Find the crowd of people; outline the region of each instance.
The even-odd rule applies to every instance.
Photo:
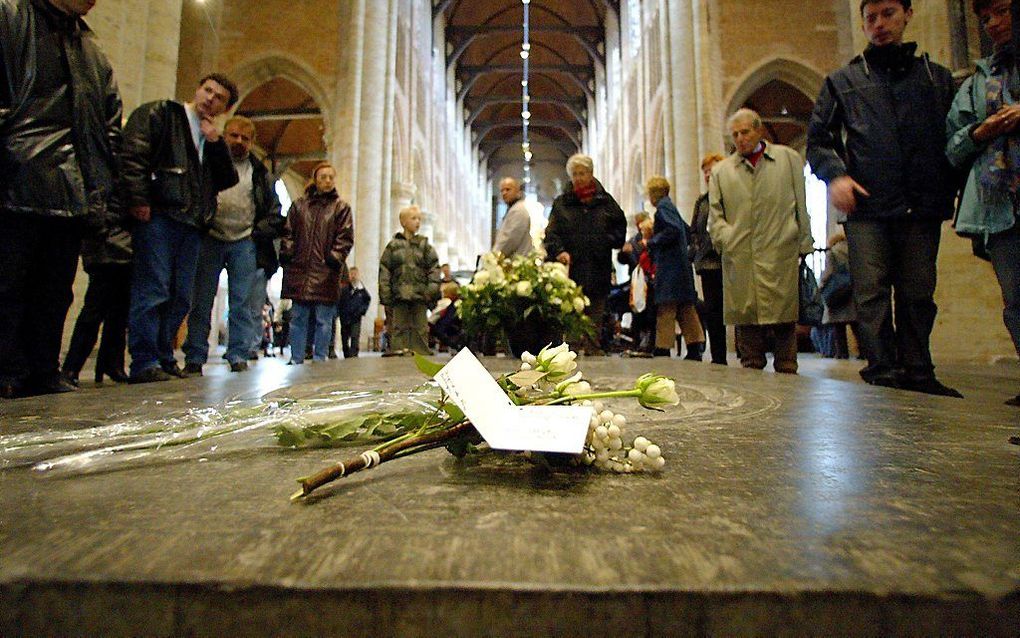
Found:
[[[82,18],[95,5],[92,0],[6,0],[0,3],[4,90],[0,91],[0,137],[4,146],[0,219],[5,245],[0,257],[0,398],[72,391],[102,329],[95,379],[144,383],[201,375],[208,360],[212,313],[222,270],[228,273],[229,339],[224,357],[233,372],[243,372],[266,344],[263,316],[268,279],[283,266],[283,297],[289,301],[290,364],[335,356],[337,314],[344,357],[358,356],[361,323],[372,297],[346,262],[354,242],[354,212],[336,191],[336,169],[327,162],[315,167],[305,191],[284,216],[270,173],[252,153],[256,126],[245,117],[230,117],[221,131],[215,122],[238,102],[238,89],[226,75],[204,75],[190,101],[160,100],[140,105],[126,120],[110,65]],[[957,91],[950,72],[903,40],[913,13],[910,0],[861,0],[860,14],[869,43],[864,52],[826,78],[809,123],[806,160],[826,184],[842,230],[828,242],[829,262],[820,284],[829,306],[825,323],[843,328],[832,347],[845,357],[847,325],[854,327],[866,366],[860,374],[867,383],[947,396],[962,396],[936,379],[929,344],[937,310],[933,300],[941,226],[959,206],[955,227],[990,259],[1003,292],[1005,323],[1020,354],[1020,231],[1017,220],[1020,173],[1020,83],[1008,0],[974,0],[973,8],[996,50]],[[645,185],[652,214],[639,213],[629,240],[625,213],[594,175],[593,159],[580,153],[568,159],[566,188],[554,199],[541,248],[548,259],[563,263],[591,301],[586,311],[601,335],[612,284],[613,254],[630,269],[636,350],[669,357],[679,327],[689,359],[702,360],[707,342],[713,364],[727,363],[726,325],[734,327],[736,355],[744,368],[764,369],[770,351],[776,372],[796,373],[800,262],[814,250],[806,204],[803,159],[796,151],[767,139],[760,115],[742,107],[727,119],[733,154],[705,156],[700,166],[708,191],[694,202],[690,225],[678,209],[666,177],[652,176]],[[387,354],[428,351],[436,333],[455,341],[457,288],[421,230],[422,212],[412,205],[398,213],[401,227],[380,256],[378,298],[386,313]],[[519,181],[505,177],[498,186],[508,210],[492,248],[507,256],[532,252],[530,220]],[[80,254],[90,279],[63,365],[59,348]],[[182,324],[187,324],[183,369],[174,355]],[[598,337],[578,345],[589,356],[605,353]],[[132,360],[125,371],[125,344]]]

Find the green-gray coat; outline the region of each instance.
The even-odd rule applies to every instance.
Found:
[[[437,254],[424,235],[415,235],[408,239],[401,231],[387,244],[380,259],[379,272],[379,300],[385,307],[403,303],[423,303],[431,307],[440,297],[440,288],[441,276]]]
[[[722,257],[724,285],[724,318],[727,325],[766,325],[796,322],[798,318],[798,278],[799,256],[812,253],[813,244],[806,204],[803,158],[795,151],[785,146],[766,143],[764,154],[755,168],[741,155],[735,153],[714,166],[709,187],[710,210],[709,231],[713,243]]]

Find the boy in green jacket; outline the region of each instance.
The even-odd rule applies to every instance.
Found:
[[[379,300],[386,308],[390,339],[387,354],[397,354],[408,351],[431,354],[428,342],[427,310],[435,305],[440,297],[440,285],[441,277],[437,253],[424,236],[416,235],[421,225],[422,213],[416,205],[400,210],[399,220],[404,232],[398,232],[385,248],[380,259],[379,274]]]

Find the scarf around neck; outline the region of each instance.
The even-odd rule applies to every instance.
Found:
[[[976,162],[978,170],[978,181],[981,200],[987,202],[1000,198],[1007,192],[1015,195],[1020,187],[1020,139],[1015,133],[998,137],[990,141]],[[1018,93],[1018,79],[1012,67],[1013,53],[1011,45],[1001,48],[993,57],[991,63],[991,74],[986,78],[985,87],[986,112],[991,115],[1004,106],[1014,104]]]
[[[597,185],[593,180],[589,185],[582,187],[574,187],[573,191],[578,198],[584,203],[590,202],[593,198],[597,191]]]

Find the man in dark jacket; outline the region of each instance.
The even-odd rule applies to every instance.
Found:
[[[3,149],[0,159],[0,299],[0,399],[74,390],[60,377],[58,362],[64,321],[73,296],[72,287],[85,226],[100,228],[105,224],[116,175],[115,159],[120,147],[122,105],[109,63],[82,18],[96,4],[91,0],[0,0],[0,139]]]
[[[567,170],[570,180],[564,192],[554,200],[545,234],[544,244],[548,259],[558,261],[569,268],[570,278],[580,286],[591,303],[586,312],[595,325],[595,334],[600,334],[610,287],[612,271],[612,250],[621,248],[626,238],[626,217],[616,201],[593,176],[593,163],[591,158],[582,154],[577,154],[568,159]],[[586,344],[584,348],[589,354],[603,354],[600,344]]]
[[[219,193],[216,213],[208,233],[202,239],[195,280],[192,308],[188,316],[188,337],[184,347],[186,362],[183,372],[185,376],[202,376],[202,367],[208,360],[212,310],[219,286],[220,273],[225,267],[228,277],[229,311],[228,345],[225,356],[232,372],[246,371],[253,341],[261,331],[261,310],[265,300],[265,276],[258,272],[256,229],[270,241],[281,234],[285,220],[281,214],[281,206],[266,167],[250,153],[255,137],[255,124],[247,118],[235,115],[224,125],[224,134],[239,180],[236,185]],[[258,322],[253,311],[253,296],[258,298]]]
[[[868,383],[948,396],[961,396],[936,380],[928,343],[937,311],[933,298],[936,282],[936,263],[942,223],[952,215],[955,181],[945,155],[945,119],[955,92],[950,71],[916,54],[916,44],[903,42],[904,31],[913,14],[910,0],[862,0],[860,7],[864,31],[870,42],[864,53],[827,78],[815,106],[808,132],[808,160],[815,173],[828,184],[831,203],[840,211],[848,241],[854,299],[857,305],[862,349],[869,362],[860,375]],[[891,296],[896,295],[894,323]]]
[[[233,82],[221,74],[209,74],[200,81],[193,101],[186,104],[165,100],[144,104],[133,112],[125,128],[122,167],[126,205],[138,223],[133,233],[134,261],[131,307],[129,318],[129,350],[131,354],[131,383],[141,383],[166,380],[184,375],[173,356],[173,342],[177,331],[190,309],[194,279],[203,236],[215,214],[217,194],[239,182],[228,148],[213,120],[238,100],[238,91]]]

